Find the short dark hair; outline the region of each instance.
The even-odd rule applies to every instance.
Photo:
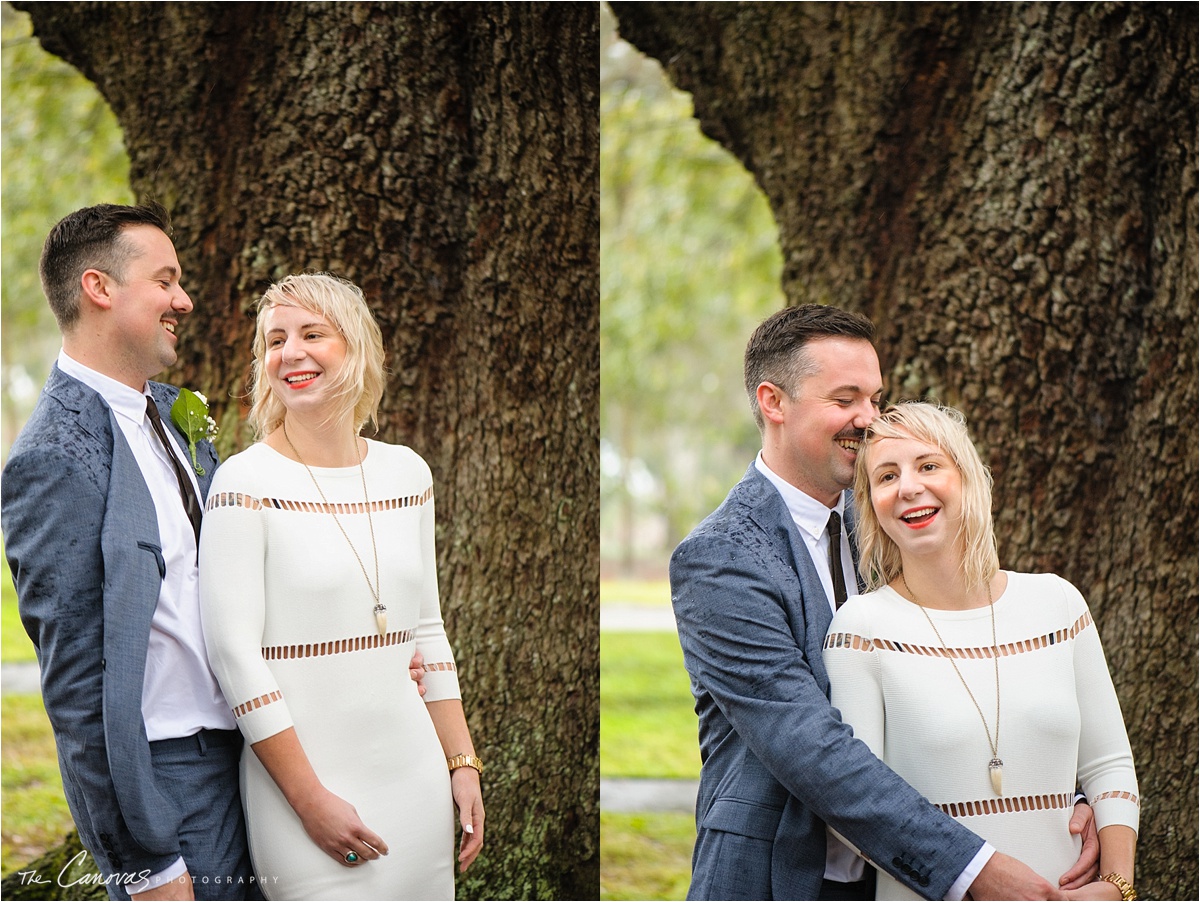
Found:
[[[45,240],[39,266],[42,287],[61,331],[66,333],[80,318],[80,290],[82,274],[90,268],[106,272],[119,282],[123,282],[125,267],[133,252],[122,238],[122,231],[135,225],[151,225],[171,236],[169,214],[161,204],[152,201],[135,206],[101,204],[77,210],[62,219],[53,227]]]
[[[784,308],[761,323],[750,338],[745,352],[744,371],[745,385],[751,409],[760,432],[765,426],[757,398],[757,387],[764,382],[773,383],[790,396],[802,378],[811,374],[811,359],[802,352],[807,344],[823,338],[846,338],[873,341],[875,330],[873,323],[862,315],[823,305],[810,304]]]

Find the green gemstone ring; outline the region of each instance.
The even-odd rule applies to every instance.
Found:
[[[359,860],[359,856],[355,852],[351,851],[345,855],[345,861],[349,864],[354,864]]]

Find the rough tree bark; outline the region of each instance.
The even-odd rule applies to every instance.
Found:
[[[663,63],[677,86],[693,94],[697,118],[705,132],[737,154],[767,194],[780,226],[788,302],[826,301],[871,315],[879,327],[879,345],[891,398],[931,396],[963,409],[995,473],[998,535],[1005,567],[1057,571],[1081,587],[1097,615],[1138,763],[1142,805],[1138,887],[1147,898],[1193,898],[1197,893],[1197,300],[1197,10],[1194,4],[993,3],[909,4],[612,3],[622,36]]]
[[[185,283],[198,309],[181,330],[181,361],[167,377],[206,391],[223,430],[225,454],[248,441],[241,423],[252,327],[246,313],[267,283],[290,272],[327,269],[358,283],[371,300],[385,336],[390,371],[379,437],[415,447],[433,468],[438,502],[439,572],[448,631],[456,648],[470,726],[486,768],[487,848],[457,889],[466,898],[595,898],[598,888],[598,11],[592,4],[304,3],[23,3],[45,48],[76,66],[101,89],[123,126],[136,196],[161,200],[172,212]]]

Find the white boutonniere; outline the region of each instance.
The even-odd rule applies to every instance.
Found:
[[[204,477],[206,470],[198,464],[196,454],[196,444],[202,440],[210,440],[218,434],[219,428],[209,414],[208,406],[206,397],[198,392],[194,392],[184,388],[180,392],[170,411],[171,420],[187,438],[193,467],[197,475]]]

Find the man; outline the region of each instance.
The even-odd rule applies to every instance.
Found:
[[[784,309],[761,324],[748,343],[745,361],[746,388],[763,440],[762,452],[720,507],[685,538],[672,557],[670,571],[674,611],[698,713],[702,768],[697,805],[697,834],[689,899],[873,899],[874,871],[827,830],[827,824],[920,896],[933,899],[992,898],[1064,898],[1054,887],[935,808],[869,752],[831,706],[821,648],[837,600],[855,592],[853,510],[848,493],[862,432],[879,411],[882,381],[869,320],[829,307],[813,305]],[[1083,858],[1064,878],[1080,886],[1094,875],[1098,844],[1086,805],[1072,821],[1072,833],[1091,827]]]
[[[3,476],[3,530],[24,624],[37,649],[45,704],[55,734],[66,797],[83,843],[106,878],[112,899],[260,898],[253,885],[237,784],[241,734],[209,668],[200,624],[196,568],[199,512],[218,459],[208,441],[199,442],[195,470],[184,439],[171,424],[169,411],[179,389],[147,381],[176,361],[176,328],[194,307],[183,287],[166,213],[158,204],[130,207],[105,204],[73,212],[56,225],[45,242],[40,267],[42,284],[63,336],[62,351],[28,422],[13,445]]]

